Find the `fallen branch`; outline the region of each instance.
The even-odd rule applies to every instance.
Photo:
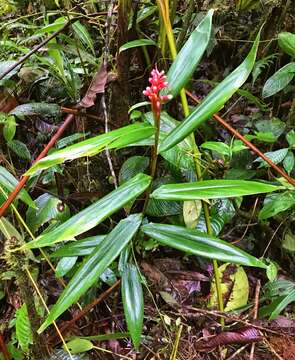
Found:
[[[283,177],[291,184],[295,187],[295,179],[291,177],[282,169],[278,166],[255,146],[236,130],[232,127],[223,119],[217,114],[214,114],[213,117],[224,127],[230,132],[237,138],[239,139],[248,147],[267,163],[278,173]],[[185,91],[188,95],[194,102],[198,103],[202,102],[201,101],[191,93],[189,91]]]
[[[0,352],[2,352],[4,356],[4,360],[10,360],[10,356],[5,343],[3,336],[0,333]]]
[[[61,125],[57,131],[43,150],[39,155],[34,162],[34,163],[40,160],[46,156],[49,150],[53,147],[56,142],[61,136],[69,125],[73,120],[74,119],[74,115],[73,114],[69,114],[66,118],[62,125]],[[8,197],[0,209],[0,217],[2,217],[8,208],[29,179],[29,176],[22,176],[21,180],[18,183],[14,190],[10,193]]]
[[[72,22],[77,20],[78,19],[74,18],[70,20],[72,21],[68,21],[63,27],[59,29],[47,38],[45,39],[39,44],[26,54],[22,57],[14,64],[11,66],[5,71],[0,75],[0,80],[1,80],[17,67],[30,57],[46,44],[69,26]]]

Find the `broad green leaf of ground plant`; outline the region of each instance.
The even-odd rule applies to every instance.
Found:
[[[241,196],[252,195],[262,193],[267,193],[283,189],[284,187],[254,181],[238,180],[206,180],[204,181],[186,183],[170,184],[164,185],[154,191],[151,195],[152,198],[167,200],[181,200],[214,199],[236,197]]]
[[[20,105],[14,108],[10,113],[12,115],[20,117],[25,116],[38,115],[42,115],[55,117],[61,115],[60,106],[56,104],[44,103],[39,103],[35,102],[37,103],[29,103]]]
[[[280,32],[278,36],[278,43],[280,47],[284,52],[292,57],[295,57],[295,34],[293,34],[289,32]]]
[[[167,80],[169,87],[169,93],[175,97],[191,78],[191,77],[202,57],[208,45],[211,36],[212,18],[214,10],[211,9],[197,27],[192,33],[178,54],[175,60],[172,64],[167,74]]]
[[[130,333],[134,346],[138,351],[139,348],[141,337],[143,323],[144,309],[144,303],[142,287],[141,283],[140,276],[136,267],[131,264],[127,264],[124,269],[122,276],[121,288],[124,310],[125,317],[127,322],[128,329]]]
[[[76,236],[89,230],[96,226],[112,214],[116,212],[131,200],[135,198],[145,191],[149,187],[151,180],[150,176],[142,174],[139,174],[119,187],[93,204],[89,206],[53,230],[41,235],[35,240],[25,244],[24,248],[35,248],[47,246],[50,246],[55,243],[67,240],[74,240]]]
[[[262,97],[264,98],[269,97],[275,94],[283,89],[291,82],[295,75],[295,62],[290,62],[276,72],[268,79],[264,85],[262,92]]]
[[[5,190],[9,192],[9,193],[13,191],[14,190],[18,183],[17,179],[9,172],[4,168],[5,167],[0,166],[0,184],[3,188]],[[22,189],[18,195],[17,197],[29,206],[33,208],[37,208],[34,202],[30,196],[25,189]],[[0,190],[0,195],[2,198],[2,193]]]
[[[210,92],[207,96],[197,108],[179,125],[162,141],[159,151],[160,153],[171,148],[185,138],[204,122],[210,118],[214,113],[218,112],[239,88],[244,84],[251,72],[254,65],[260,37],[260,32],[259,32],[251,49],[248,55],[242,64],[239,66]]]
[[[110,149],[121,148],[140,140],[148,138],[154,134],[154,127],[144,124],[136,123],[138,124],[133,124],[86,140],[67,147],[57,151],[47,156],[34,164],[26,173],[26,175],[30,176],[41,170],[43,170],[64,162],[86,156],[92,156],[97,154],[102,151],[107,147]]]
[[[105,237],[105,235],[99,235],[91,237],[90,237],[80,240],[74,241],[65,245],[61,247],[56,251],[51,254],[50,257],[72,257],[90,255],[94,248],[98,246],[102,241]]]
[[[124,44],[120,47],[119,52],[122,52],[129,49],[137,47],[153,45],[153,46],[157,46],[156,42],[150,39],[139,39],[135,40],[128,42]]]
[[[264,317],[269,315],[269,320],[273,320],[291,303],[295,301],[295,289],[283,296],[281,296],[273,300],[272,300],[271,304],[268,305],[263,307],[259,310],[259,317]]]
[[[86,339],[78,338],[74,338],[67,343],[67,346],[71,354],[77,354],[81,353],[86,352],[93,349],[94,344],[93,346],[92,342]]]
[[[264,220],[274,216],[295,206],[295,191],[286,191],[286,192],[278,194],[268,194],[264,200],[263,206],[259,213],[258,217],[260,220]]]
[[[257,267],[266,269],[267,265],[262,261],[240,249],[224,241],[194,229],[187,229],[186,227],[163,224],[150,223],[141,227],[145,234],[158,241],[162,245],[171,247],[185,252],[190,254],[212,259],[219,260],[223,262],[229,262],[247,266]]]
[[[52,308],[47,318],[38,331],[38,334],[42,332],[55,320],[74,303],[96,282],[99,277],[118,256],[120,253],[129,242],[137,231],[142,221],[142,214],[134,214],[120,221],[118,225],[107,235],[99,246],[97,246],[81,265],[73,277],[60,296],[56,304]]]
[[[33,233],[40,228],[39,227],[52,220],[63,222],[67,220],[70,216],[70,210],[67,204],[63,203],[60,199],[48,193],[44,193],[35,200],[35,203],[38,209],[28,209],[26,216],[27,224]]]

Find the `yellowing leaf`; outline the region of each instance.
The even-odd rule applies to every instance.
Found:
[[[221,288],[224,304],[224,311],[228,312],[237,309],[246,305],[248,300],[249,292],[249,286],[248,279],[243,267],[227,263],[219,267],[219,276],[221,280]],[[218,307],[216,287],[215,280],[211,284],[211,295],[209,303],[209,308],[216,308]]]
[[[184,201],[183,206],[183,214],[184,220],[186,227],[191,228],[196,228],[196,227],[198,223],[201,212],[202,206],[201,200],[190,200],[188,201]]]

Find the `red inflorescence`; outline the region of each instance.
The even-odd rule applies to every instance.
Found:
[[[158,116],[160,116],[161,106],[161,102],[170,100],[172,99],[172,95],[159,95],[159,92],[163,89],[168,87],[168,83],[166,81],[166,77],[164,71],[158,71],[157,67],[151,71],[151,76],[149,79],[151,86],[148,86],[143,92],[143,94],[149,98],[151,102],[153,112]]]

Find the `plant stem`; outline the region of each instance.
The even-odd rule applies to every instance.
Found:
[[[157,164],[158,155],[157,151],[159,142],[160,128],[160,115],[157,115],[155,111],[153,111],[154,123],[155,128],[156,126],[155,141],[154,145],[152,149],[151,165],[151,169],[150,173],[153,180],[156,174]],[[146,195],[144,205],[142,211],[144,215],[145,213],[149,198],[152,188],[152,182],[146,192]]]
[[[158,0],[158,6],[160,10],[162,17],[166,27],[166,32],[169,46],[171,54],[173,60],[175,60],[177,55],[177,51],[171,23],[169,15],[169,9],[167,4],[162,0]],[[213,260],[213,266],[216,288],[218,303],[219,310],[223,311],[224,309],[221,288],[221,283],[219,275],[218,265],[217,260]],[[199,160],[200,156],[200,152],[195,141],[194,135],[192,135],[195,170],[197,178],[200,182],[202,179],[202,174],[200,162]],[[204,214],[208,236],[213,234],[212,229],[209,210],[208,206],[206,202],[202,201],[202,206]],[[180,94],[184,116],[188,117],[190,113],[187,99],[184,87],[180,92]],[[224,319],[221,322],[222,327],[224,324]]]

